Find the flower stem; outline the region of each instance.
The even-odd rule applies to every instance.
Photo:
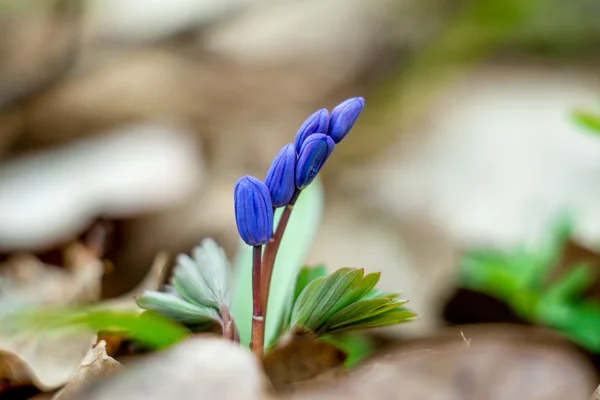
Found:
[[[275,232],[268,243],[266,244],[262,263],[261,292],[261,296],[263,316],[266,318],[266,316],[269,292],[273,269],[277,253],[285,230],[294,206],[301,192],[301,189],[296,189],[289,203],[285,208],[280,219]]]
[[[257,357],[261,358],[264,350],[264,341],[265,323],[261,298],[261,258],[262,246],[253,246],[253,253],[252,276],[253,315],[252,318],[252,329],[250,347],[253,352]]]

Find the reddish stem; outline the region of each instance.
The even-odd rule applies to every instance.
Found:
[[[263,316],[266,318],[269,292],[273,269],[277,253],[281,243],[282,238],[294,206],[302,190],[296,189],[289,203],[285,208],[280,219],[275,232],[269,242],[266,244],[262,262],[261,292],[261,296]]]
[[[253,315],[252,318],[252,330],[250,348],[257,357],[261,358],[264,350],[264,341],[265,323],[263,314],[263,310],[261,298],[261,258],[262,246],[253,246],[253,253],[252,276]]]

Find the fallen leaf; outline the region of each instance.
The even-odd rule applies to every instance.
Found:
[[[111,400],[115,399],[124,400],[202,399],[233,399],[256,400],[263,399],[264,378],[257,360],[249,351],[229,341],[207,335],[200,335],[184,341],[166,350],[143,356],[132,362],[118,374],[114,374],[93,383],[77,394],[69,398],[69,400]]]
[[[589,400],[600,400],[600,385],[594,392],[590,398]]]
[[[76,370],[90,348],[96,340],[96,334],[84,332],[78,329],[62,329],[55,331],[46,331],[15,335],[11,337],[0,337],[0,363],[3,367],[0,371],[0,379],[14,386],[32,384],[42,390],[53,390],[65,384]]]
[[[100,293],[100,281],[103,271],[101,262],[90,255],[85,247],[77,243],[65,248],[65,268],[47,265],[30,255],[16,255],[0,266],[0,319],[20,309],[35,309],[42,305],[47,306],[59,306],[79,304],[98,300]],[[96,340],[96,334],[75,329],[45,330],[33,331],[9,330],[8,323],[0,324],[0,366],[0,379],[10,384],[33,384],[41,390],[52,390],[65,384],[80,364],[85,355]]]
[[[79,368],[71,378],[65,387],[58,392],[53,398],[53,400],[62,400],[66,399],[91,382],[105,375],[122,367],[120,363],[106,354],[106,341],[100,341],[94,348],[90,350],[82,362]]]
[[[590,362],[566,340],[551,332],[539,328],[511,325],[490,325],[469,325],[448,329],[429,338],[419,339],[399,347],[390,354],[378,357],[354,371],[347,377],[325,385],[312,385],[285,398],[294,400],[411,399],[518,399],[522,400],[533,399],[558,400],[567,399],[587,399],[596,386],[596,377]],[[468,344],[462,336],[469,338]]]
[[[262,362],[264,371],[270,380],[273,387],[276,391],[285,391],[298,384],[326,373],[334,371],[339,372],[347,356],[345,352],[337,347],[327,342],[313,339],[305,335],[296,335],[289,338],[265,354]]]

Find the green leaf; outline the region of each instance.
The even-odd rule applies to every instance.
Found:
[[[586,262],[567,266],[569,268],[548,285],[549,273],[561,264],[567,244],[573,233],[573,219],[569,213],[561,213],[548,230],[548,234],[544,241],[531,251],[520,250],[503,253],[485,250],[472,252],[461,262],[461,280],[463,285],[489,294],[508,304],[519,316],[534,323],[550,327],[562,333],[590,351],[600,353],[600,303],[585,298],[586,292],[593,283],[595,272]]]
[[[316,279],[303,290],[297,301],[298,307],[294,307],[292,318],[292,326],[299,325],[309,328],[306,324],[306,322],[317,308],[321,307],[321,303],[325,296],[334,289],[335,285],[339,283],[339,279],[352,270],[349,268],[341,268],[328,276]]]
[[[586,111],[578,110],[573,113],[572,117],[574,122],[592,132],[600,135],[600,115],[591,113]]]
[[[140,308],[156,312],[173,320],[188,325],[192,325],[203,324],[209,322],[219,322],[221,318],[215,309],[211,307],[202,306],[194,304],[170,294],[153,291],[145,291],[143,295],[136,298],[136,302]]]
[[[332,326],[349,321],[357,321],[373,313],[382,307],[389,304],[393,304],[393,300],[386,298],[374,298],[376,299],[361,300],[349,305],[336,313],[319,329],[322,331],[327,331]]]
[[[89,309],[46,309],[30,311],[22,310],[17,314],[5,317],[2,321],[2,326],[11,326],[11,329],[22,330],[50,330],[71,327],[79,327],[96,331],[116,332],[122,334],[131,339],[139,342],[152,349],[161,349],[171,345],[189,336],[190,332],[184,327],[161,315],[149,312],[145,312],[141,317],[139,313],[128,311],[97,310]]]
[[[342,324],[331,327],[330,332],[338,332],[352,330],[367,329],[392,325],[410,321],[417,315],[411,311],[399,309],[401,310],[395,310],[379,314],[370,318],[360,321],[360,323],[346,324]]]
[[[296,280],[295,288],[293,297],[289,299],[284,316],[281,322],[281,326],[279,330],[282,334],[290,328],[292,312],[293,308],[296,303],[299,296],[306,286],[315,279],[323,277],[327,275],[327,268],[323,265],[319,265],[314,267],[308,267],[306,266],[301,269]],[[269,346],[273,344],[274,343],[270,343]]]
[[[172,284],[176,291],[186,300],[199,306],[209,306],[218,309],[220,305],[219,297],[211,289],[209,285],[202,276],[196,263],[192,258],[185,254],[180,254],[176,260],[177,264],[173,273]]]
[[[309,283],[318,278],[323,277],[327,275],[327,268],[323,265],[319,265],[314,267],[303,267],[300,271],[297,278],[296,283],[293,300],[294,304],[298,298],[300,294]]]
[[[379,273],[374,273],[364,276],[364,270],[357,269],[342,268],[327,276],[318,278],[309,283],[299,296],[292,312],[291,323],[291,331],[298,333],[310,332],[319,336],[325,335],[335,330],[349,329],[361,325],[381,323],[386,324],[389,319],[374,320],[375,317],[401,310],[408,311],[400,307],[405,304],[406,300],[396,300],[397,293],[393,293],[388,296],[374,288],[379,279]]]
[[[177,258],[171,281],[172,287],[177,294],[188,302],[201,307],[211,307],[219,311],[223,305],[229,307],[228,284],[228,277],[229,263],[222,248],[212,239],[207,238],[192,250],[193,258],[185,254],[180,254]]]
[[[317,322],[313,324],[315,333],[320,330],[320,329],[326,322],[330,318],[339,311],[361,299],[371,291],[378,281],[380,277],[380,273],[371,273],[366,276],[347,290],[345,294],[326,312],[324,312]]]
[[[320,178],[316,178],[310,186],[303,190],[296,204],[292,213],[282,240],[276,260],[273,273],[268,304],[268,314],[266,322],[266,334],[265,343],[273,343],[278,336],[285,310],[293,293],[293,289],[298,272],[306,260],[306,256],[315,237],[322,213],[324,202],[323,190]],[[252,303],[251,280],[252,249],[240,240],[240,246],[235,263],[235,283],[231,309],[238,328],[242,345],[248,345],[251,334]],[[275,226],[282,214],[282,209],[277,209],[275,219]]]
[[[228,274],[231,267],[224,251],[213,239],[207,238],[192,250],[192,254],[198,270],[203,279],[209,287],[214,297],[216,297],[219,304],[229,307],[229,302],[228,285],[229,279]]]
[[[543,300],[551,298],[564,301],[572,301],[581,298],[586,290],[592,285],[594,276],[591,269],[591,266],[586,263],[582,263],[573,267],[567,272],[560,277],[557,281],[544,292]]]
[[[321,287],[319,295],[314,296],[314,304],[307,317],[302,324],[314,332],[317,328],[323,323],[329,313],[333,310],[341,308],[336,306],[345,295],[362,280],[364,273],[360,268],[356,270],[350,270],[345,273],[341,273],[336,276],[337,271],[331,275],[326,280]],[[343,268],[338,271],[343,271]],[[332,282],[328,285],[329,281]]]

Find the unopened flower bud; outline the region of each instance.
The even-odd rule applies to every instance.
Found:
[[[364,99],[361,97],[355,97],[346,100],[338,105],[332,110],[329,122],[329,126],[328,133],[334,141],[335,143],[339,143],[348,133],[351,129],[362,110],[364,106]]]
[[[250,176],[246,176],[239,179],[236,183],[234,189],[234,205],[236,222],[239,234],[244,241],[251,246],[259,246],[268,242],[271,237],[273,228],[273,209],[270,192],[265,184],[256,178]]]
[[[265,183],[270,192],[273,206],[278,207],[282,207],[288,204],[292,197],[295,190],[295,176],[296,156],[295,145],[290,142],[281,149],[274,159],[266,175]]]
[[[297,188],[302,189],[306,187],[313,181],[332,152],[335,146],[334,142],[328,135],[318,133],[310,136],[305,140],[301,148],[296,165],[295,178],[295,184]]]
[[[329,114],[327,109],[323,108],[323,109],[317,111],[310,116],[306,120],[299,129],[296,135],[295,142],[295,148],[298,155],[302,146],[306,138],[313,134],[318,133],[327,134],[328,127],[329,123]]]

